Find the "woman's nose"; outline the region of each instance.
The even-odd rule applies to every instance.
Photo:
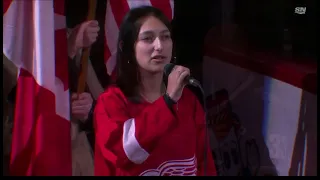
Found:
[[[154,49],[157,51],[161,51],[163,49],[163,45],[162,42],[158,36],[154,41]]]

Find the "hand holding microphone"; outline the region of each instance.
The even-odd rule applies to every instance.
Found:
[[[177,102],[181,97],[183,89],[188,83],[186,80],[190,75],[190,70],[187,68],[182,66],[171,64],[169,64],[165,66],[164,70],[165,74],[168,78],[167,91],[167,93],[173,101]]]
[[[203,99],[202,98],[204,105],[203,105],[205,116],[204,114],[205,127],[206,125],[205,132],[205,140],[204,142],[208,142],[208,134],[207,129],[208,131],[207,118],[207,110],[206,106],[205,95],[202,87],[201,86],[200,82],[190,76],[190,71],[188,68],[170,63],[164,67],[164,74],[167,78],[168,76],[167,94],[171,99],[172,100],[176,102],[180,99],[182,95],[183,89],[185,85],[189,84],[199,88],[201,90]],[[207,154],[208,144],[204,143],[204,174],[206,177],[207,171]]]

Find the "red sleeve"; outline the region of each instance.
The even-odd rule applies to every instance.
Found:
[[[204,176],[204,166],[208,166],[206,168],[206,176],[216,176],[217,174],[214,162],[212,156],[211,150],[209,142],[209,137],[207,137],[208,141],[206,142],[205,143],[205,122],[204,111],[201,105],[195,96],[195,116],[197,131],[197,152],[198,176]],[[205,144],[206,143],[207,143],[207,159],[206,164],[204,164],[204,160]]]
[[[126,106],[126,100],[121,91],[117,88],[110,88],[98,98],[94,114],[96,141],[96,146],[102,154],[103,158],[118,168],[123,168],[124,166],[143,163],[148,157],[153,150],[161,136],[169,131],[176,126],[176,119],[164,101],[163,97],[161,97],[152,104],[143,109],[136,117],[129,116]]]

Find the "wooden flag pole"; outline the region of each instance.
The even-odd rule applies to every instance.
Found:
[[[83,47],[81,58],[81,69],[80,74],[78,79],[78,83],[77,92],[79,94],[83,92],[84,92],[85,88],[87,75],[88,67],[88,60],[90,52],[90,48],[88,47],[84,48]],[[95,18],[95,14],[96,10],[97,0],[89,0],[89,7],[87,19],[89,22],[89,20],[93,20]]]

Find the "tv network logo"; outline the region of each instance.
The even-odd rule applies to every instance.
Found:
[[[306,7],[296,7],[295,9],[295,13],[298,14],[305,14],[306,12]]]

